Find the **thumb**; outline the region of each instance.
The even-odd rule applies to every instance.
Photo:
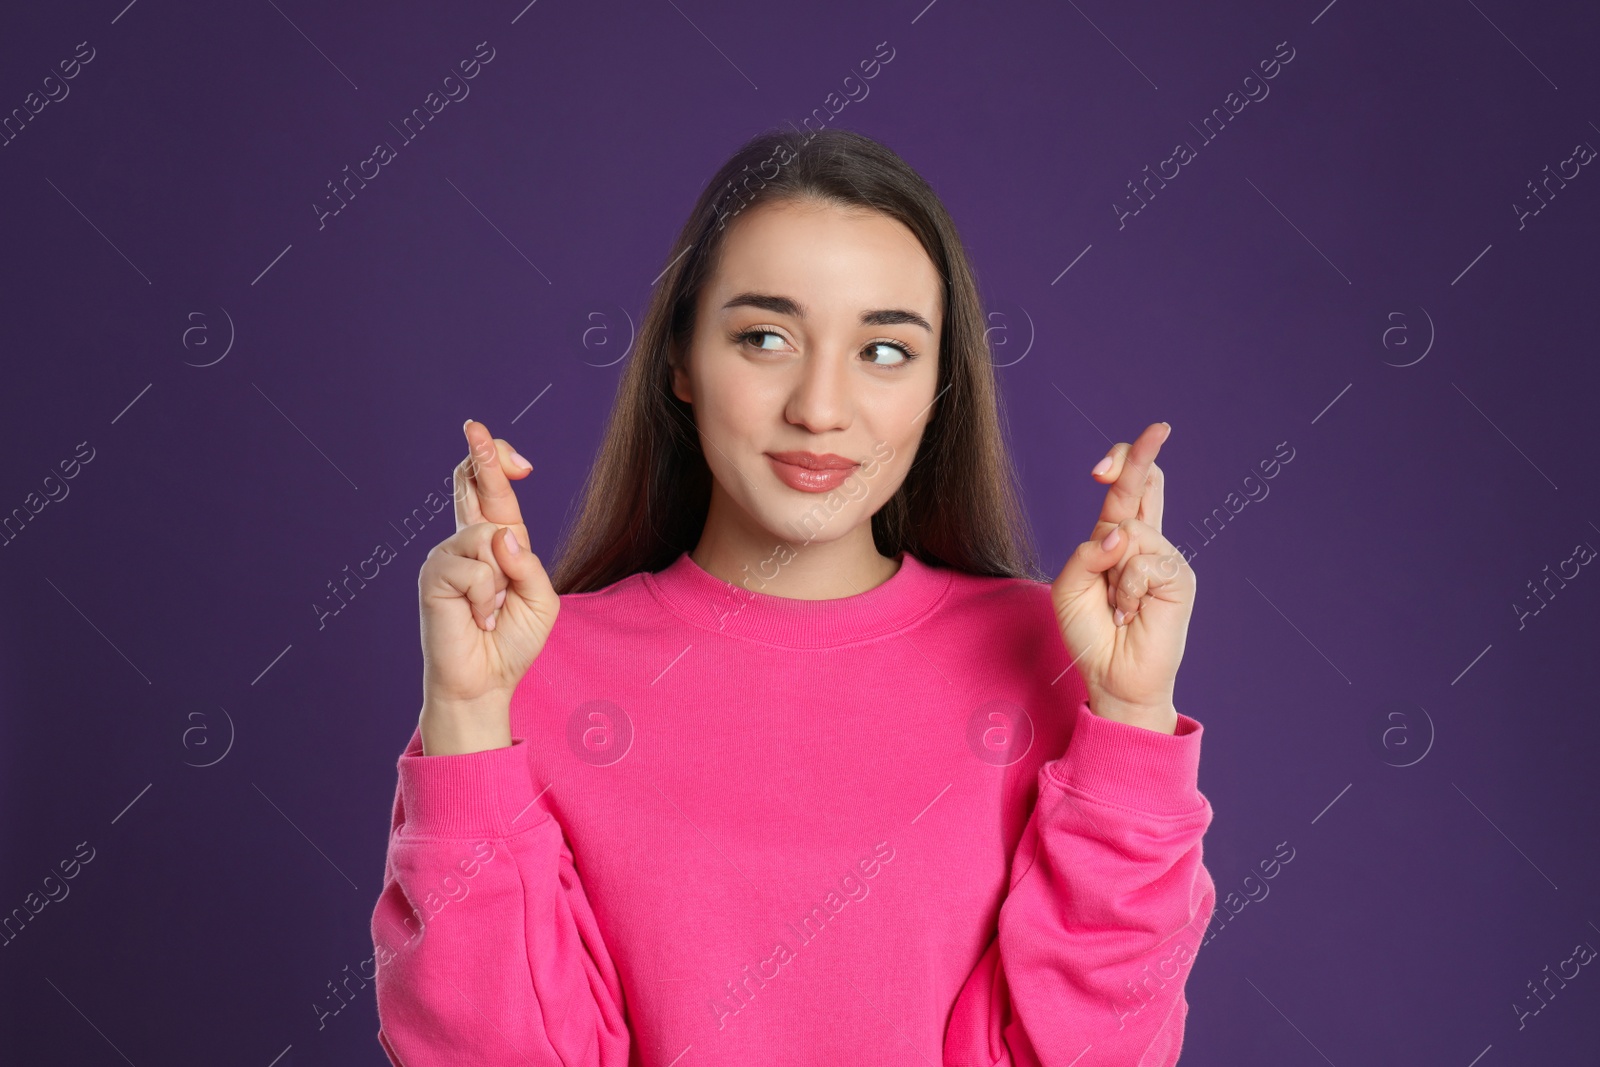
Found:
[[[508,580],[508,588],[537,612],[543,612],[555,597],[552,584],[537,555],[519,540],[513,528],[507,527],[492,537],[492,550],[497,561]]]
[[[1086,541],[1079,544],[1052,585],[1052,590],[1059,602],[1073,602],[1099,584],[1101,575],[1120,561],[1131,539],[1123,526],[1117,525],[1103,539]]]

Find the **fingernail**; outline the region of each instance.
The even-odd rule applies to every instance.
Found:
[[[510,529],[505,530],[504,540],[508,553],[515,555],[521,552],[521,547],[515,535]]]
[[[1114,611],[1114,621],[1117,626],[1122,626],[1126,618],[1126,614],[1119,608]]]
[[[1111,469],[1112,459],[1111,455],[1106,455],[1092,470],[1092,474],[1099,475],[1107,473]]]
[[[471,424],[474,420],[469,418],[469,419],[464,421],[462,429],[464,429]]]
[[[492,613],[488,618],[486,625],[486,629],[491,631],[495,629],[497,624],[496,619],[496,613]]]
[[[1101,541],[1101,548],[1108,550],[1115,548],[1120,541],[1121,533],[1121,528],[1117,527]]]
[[[518,453],[516,450],[512,449],[510,453],[511,457],[518,465],[531,469],[531,463]]]
[[[502,607],[505,601],[507,594],[507,590],[502,590],[496,594],[494,603],[496,611]]]

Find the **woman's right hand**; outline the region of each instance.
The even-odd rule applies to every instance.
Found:
[[[544,646],[559,611],[559,599],[540,560],[533,552],[510,479],[523,479],[532,468],[505,440],[492,438],[484,424],[469,419],[463,428],[470,452],[454,471],[455,533],[429,551],[418,581],[424,663],[424,701],[420,721],[425,756],[470,752],[510,745],[509,705],[513,690]]]

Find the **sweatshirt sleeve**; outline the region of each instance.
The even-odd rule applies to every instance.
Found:
[[[514,738],[511,746],[472,753],[424,756],[419,729],[400,758],[383,885],[371,922],[377,968],[375,984],[380,1044],[395,1067],[514,1065],[518,1067],[626,1067],[631,1045],[619,975],[605,948],[560,825],[537,801],[524,738]]]
[[[1174,736],[1100,717],[1081,702],[1065,754],[1039,768],[1039,798],[1013,858],[1009,890],[999,912],[997,934],[959,994],[946,1029],[944,1067],[1172,1067],[1179,1059],[1187,1011],[1183,986],[1215,904],[1215,886],[1202,861],[1202,837],[1213,816],[1209,802],[1196,788],[1202,725],[1181,713]]]

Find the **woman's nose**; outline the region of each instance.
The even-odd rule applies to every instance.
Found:
[[[823,433],[844,428],[848,426],[850,402],[847,364],[845,357],[829,354],[811,354],[804,358],[785,413],[788,421],[804,426],[813,433]]]

